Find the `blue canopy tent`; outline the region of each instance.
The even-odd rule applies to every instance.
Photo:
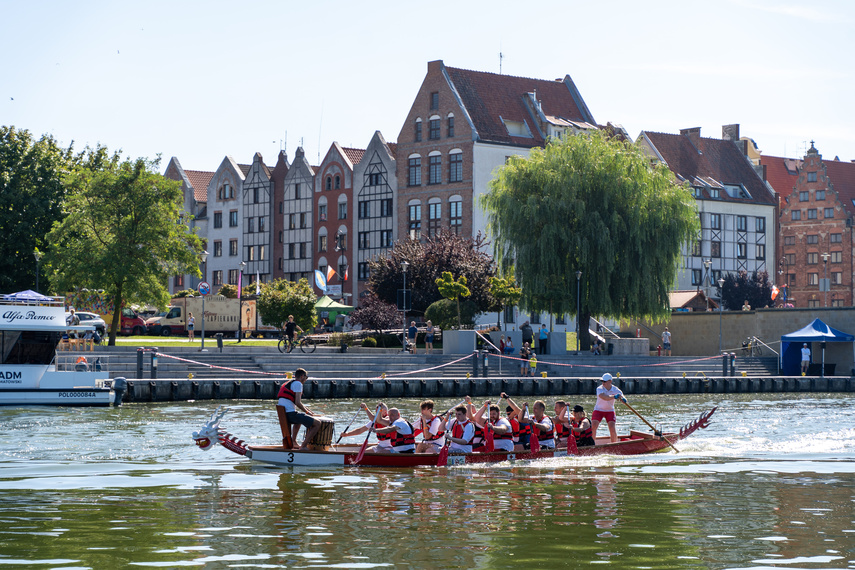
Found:
[[[817,318],[813,322],[801,329],[781,337],[781,372],[786,376],[799,375],[800,371],[801,356],[800,351],[803,343],[824,342],[855,342],[855,336],[832,328]],[[824,351],[823,353],[823,369],[824,367]],[[855,344],[852,349],[855,350]]]
[[[4,300],[13,301],[43,302],[52,300],[52,298],[31,290],[27,290],[3,295]]]

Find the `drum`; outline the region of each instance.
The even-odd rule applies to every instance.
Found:
[[[319,417],[315,419],[321,420],[321,426],[308,445],[308,449],[319,451],[325,451],[329,450],[332,443],[334,431],[334,423],[333,419],[326,417]]]

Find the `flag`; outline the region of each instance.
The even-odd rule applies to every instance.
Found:
[[[261,294],[260,283],[260,278],[259,273],[257,270],[256,277],[256,295],[260,295]]]
[[[241,297],[242,283],[242,270],[239,270],[237,287],[238,291],[238,295],[239,299]]]
[[[327,270],[326,281],[327,283],[332,280],[333,277],[336,273],[332,266],[328,266]]]
[[[323,274],[320,270],[314,270],[316,286],[323,291],[325,291],[327,286],[327,280]]]
[[[771,299],[774,301],[778,295],[779,293],[778,287],[773,285],[771,293]]]
[[[348,280],[349,270],[349,266],[346,266],[345,269],[343,280],[346,281]]]

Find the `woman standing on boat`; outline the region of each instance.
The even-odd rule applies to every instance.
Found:
[[[604,418],[607,422],[610,436],[610,442],[617,443],[616,420],[614,404],[617,399],[626,402],[625,397],[620,389],[612,385],[612,378],[611,374],[607,373],[602,376],[601,382],[603,383],[597,388],[597,399],[591,420],[592,424],[593,437],[596,438],[597,430],[600,423]]]

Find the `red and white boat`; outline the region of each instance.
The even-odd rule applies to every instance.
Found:
[[[438,466],[504,462],[559,457],[605,455],[638,455],[667,450],[699,429],[706,428],[716,408],[704,412],[696,419],[685,424],[679,431],[659,434],[635,431],[619,436],[618,442],[610,443],[608,437],[596,439],[597,445],[568,450],[564,448],[517,452],[501,451],[443,455],[414,453],[410,454],[398,454],[364,453],[359,461],[361,445],[332,445],[326,450],[298,450],[288,449],[280,445],[248,445],[242,440],[220,429],[218,424],[228,409],[217,408],[207,425],[191,435],[200,449],[209,450],[217,443],[228,449],[253,461],[280,466],[311,466],[322,465],[396,467]]]

